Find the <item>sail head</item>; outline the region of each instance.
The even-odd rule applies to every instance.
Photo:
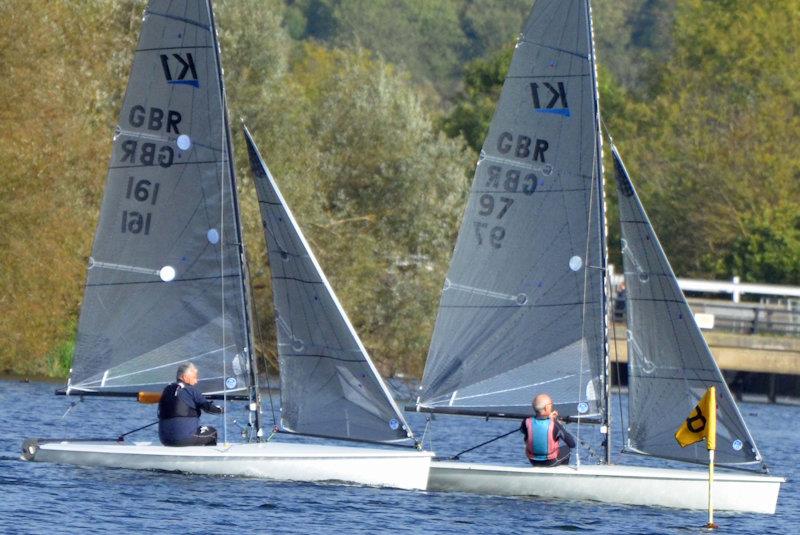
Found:
[[[424,410],[513,415],[531,415],[531,398],[539,392],[549,392],[563,416],[602,417],[604,406],[605,327],[604,310],[604,221],[594,65],[587,2],[537,0],[519,39],[474,176],[464,217],[443,290],[417,407]]]
[[[383,442],[405,441],[413,437],[411,430],[369,357],[319,265],[251,137],[246,128],[244,130],[264,227],[271,274],[276,320],[281,382],[281,424],[284,429],[297,433],[347,439]]]
[[[115,134],[99,221],[89,263],[69,390],[126,393],[159,389],[174,380],[178,364],[192,360],[200,370],[199,388],[206,393],[244,390],[250,383],[242,268],[225,118],[225,107],[211,10],[207,1],[172,2],[152,0],[145,12],[128,86]]]
[[[756,463],[761,460],[760,454],[697,324],[616,148],[611,147],[618,190],[626,294],[627,340],[629,363],[629,427],[627,448],[635,452],[670,459],[707,464],[708,458],[705,443],[700,443],[682,448],[674,438],[674,433],[711,385],[717,389],[717,439],[716,462],[723,464],[739,464]]]

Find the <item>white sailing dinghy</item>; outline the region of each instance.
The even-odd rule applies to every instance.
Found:
[[[146,12],[113,147],[102,208],[89,266],[73,366],[64,394],[138,397],[142,391],[159,391],[173,380],[178,365],[191,359],[202,371],[198,388],[210,397],[247,400],[248,442],[207,447],[167,447],[146,442],[135,442],[29,439],[23,445],[23,459],[84,465],[259,477],[281,480],[334,481],[412,489],[425,489],[432,454],[409,448],[348,447],[263,440],[257,366],[253,355],[250,300],[223,81],[212,8],[208,0],[151,0]],[[286,431],[327,437],[386,443],[411,442],[414,436],[349,323],[265,167],[256,167],[257,180],[271,259],[282,368],[282,422]],[[248,135],[251,156],[257,154]]]
[[[447,461],[432,463],[429,490],[448,490],[698,509],[707,508],[707,475],[706,471],[611,465],[604,185],[601,160],[602,148],[590,6],[588,0],[536,0],[517,45],[478,164],[442,297],[415,411],[518,419],[532,415],[531,397],[545,391],[554,398],[560,416],[579,424],[598,423],[606,444],[605,463],[597,465],[576,464],[552,468],[503,466]],[[703,444],[680,449],[673,435],[708,387],[716,385],[719,396],[717,463],[723,466],[747,466],[762,463],[761,456],[707,347],[615,149],[614,155],[619,187],[625,273],[628,288],[629,426],[624,451],[707,465]],[[718,473],[713,484],[716,509],[774,513],[782,478],[742,473]],[[525,461],[520,438],[520,464]]]

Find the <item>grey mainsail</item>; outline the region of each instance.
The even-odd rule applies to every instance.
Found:
[[[200,388],[207,393],[242,390],[249,385],[248,337],[237,205],[235,196],[223,88],[212,12],[207,0],[168,1],[152,0],[146,10],[114,141],[99,222],[89,264],[69,391],[130,392],[159,389],[173,380],[178,363],[193,360],[200,368]]]
[[[252,139],[248,130],[244,128],[252,172],[254,176],[265,233],[275,307],[281,382],[281,422],[284,429],[303,434],[359,440],[390,442],[406,440],[414,436],[369,357],[320,267]]]
[[[599,121],[589,7],[585,0],[537,0],[519,39],[480,158],[442,296],[417,405],[418,409],[469,414],[530,415],[532,396],[543,390],[551,394],[563,416],[604,418],[606,339],[605,312],[605,228]]]
[[[688,305],[616,148],[611,146],[619,195],[619,204],[626,291],[627,338],[629,361],[629,425],[627,450],[665,458],[707,464],[709,455],[703,442],[682,449],[673,437],[675,432],[710,386],[716,386],[718,401],[716,461],[721,464],[757,463],[761,457]]]

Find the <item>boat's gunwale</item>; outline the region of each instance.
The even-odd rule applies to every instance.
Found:
[[[213,446],[200,446],[172,447],[155,444],[151,442],[125,443],[94,441],[89,442],[64,440],[38,443],[38,449],[54,451],[69,451],[81,453],[107,453],[117,455],[156,456],[166,456],[178,458],[246,458],[295,459],[334,458],[345,459],[349,458],[368,459],[413,458],[433,458],[435,453],[427,451],[351,447],[330,445],[296,444],[281,442],[268,442],[247,444],[243,443],[235,443]]]
[[[480,472],[498,472],[522,475],[527,474],[560,476],[569,475],[577,477],[643,478],[669,480],[707,480],[709,475],[706,471],[671,468],[664,468],[628,465],[573,465],[550,467],[523,467],[443,460],[434,459],[430,470],[460,470]],[[716,471],[714,477],[716,481],[736,482],[786,483],[787,479],[781,476],[724,472]]]

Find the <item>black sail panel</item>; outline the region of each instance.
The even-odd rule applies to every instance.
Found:
[[[460,232],[442,294],[418,403],[421,409],[495,413],[530,414],[532,396],[539,392],[550,392],[563,416],[602,416],[603,408],[605,344],[604,293],[604,223],[595,78],[588,8],[586,1],[537,0],[519,39],[476,170]]]
[[[134,61],[114,140],[100,216],[89,264],[69,391],[126,392],[159,389],[174,379],[177,365],[190,359],[200,369],[200,388],[205,392],[236,391],[248,387],[247,339],[241,261],[233,185],[230,168],[219,63],[210,7],[206,0],[170,1],[152,0],[146,10]]]
[[[414,436],[373,364],[332,289],[260,155],[249,133],[245,128],[249,156],[257,190],[265,233],[275,307],[281,382],[281,423],[285,429],[299,433],[358,440],[389,442],[406,440]]]
[[[612,148],[618,190],[626,293],[627,338],[629,361],[629,414],[628,449],[659,457],[707,464],[708,454],[704,441],[682,449],[675,439],[674,434],[709,387],[716,386],[718,401],[716,462],[723,464],[755,463],[761,460],[760,455],[717,365],[695,320],[616,148]]]

